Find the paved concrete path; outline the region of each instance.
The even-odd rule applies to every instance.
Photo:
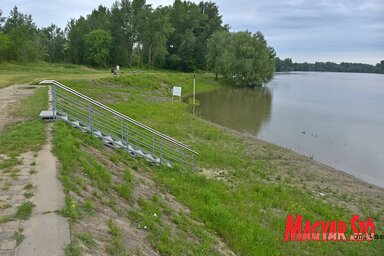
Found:
[[[32,177],[32,183],[38,187],[32,201],[36,206],[34,209],[32,217],[24,225],[24,231],[25,239],[18,248],[17,255],[24,256],[24,255],[33,256],[49,256],[64,255],[63,249],[70,241],[69,226],[65,218],[61,216],[58,212],[62,209],[64,201],[64,194],[62,188],[61,183],[58,179],[56,165],[57,161],[50,150],[52,146],[51,141],[52,139],[50,130],[53,124],[47,124],[47,142],[39,153],[36,159],[36,164],[37,174]]]

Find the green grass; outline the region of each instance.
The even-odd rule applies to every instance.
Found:
[[[173,211],[163,200],[156,196],[154,196],[151,200],[139,199],[140,210],[133,210],[129,212],[129,218],[147,232],[149,233],[148,238],[154,248],[159,251],[161,255],[220,255],[218,251],[213,247],[213,240],[206,230],[202,227],[194,223],[188,218]],[[169,222],[163,220],[169,218]],[[172,226],[177,225],[177,229]]]
[[[16,247],[20,245],[21,243],[25,238],[25,236],[21,233],[23,232],[23,228],[20,227],[17,232],[16,231],[12,237],[12,238],[16,240]]]
[[[13,157],[3,160],[0,160],[0,170],[3,170],[8,169],[17,165],[19,165],[23,162],[22,161],[13,156]]]
[[[96,248],[96,243],[93,239],[91,234],[83,233],[82,234],[78,234],[77,237],[88,249],[92,249]]]
[[[80,250],[79,247],[72,242],[70,244],[66,245],[66,247],[64,249],[64,255],[67,256],[80,256],[82,255]]]
[[[32,183],[28,183],[22,188],[26,190],[31,189],[33,188],[33,184]]]
[[[197,162],[197,168],[220,169],[229,171],[228,182],[208,179],[195,173],[183,172],[163,167],[153,169],[152,175],[162,190],[171,192],[178,200],[190,208],[192,218],[202,222],[206,226],[198,226],[185,216],[176,214],[157,198],[140,200],[139,209],[131,211],[128,217],[132,220],[147,228],[148,238],[154,248],[164,254],[171,255],[190,254],[197,255],[202,254],[211,255],[216,253],[212,246],[212,241],[208,234],[214,232],[238,255],[297,255],[305,251],[310,255],[354,255],[358,252],[367,255],[380,255],[384,248],[382,241],[375,241],[371,243],[283,243],[286,214],[303,214],[304,218],[312,221],[321,219],[330,220],[341,219],[347,221],[353,214],[342,207],[333,205],[315,197],[307,190],[290,183],[288,177],[284,178],[276,176],[277,165],[267,158],[261,159],[248,154],[248,144],[245,139],[228,133],[193,116],[187,110],[187,104],[170,102],[172,86],[179,85],[183,87],[183,95],[192,94],[193,75],[175,72],[150,70],[143,74],[132,75],[124,72],[120,77],[114,78],[108,70],[85,69],[75,65],[39,63],[33,65],[0,64],[0,88],[15,83],[31,82],[36,83],[43,79],[55,79],[87,95],[103,102],[117,110],[164,133],[184,142],[200,153]],[[93,213],[94,202],[90,200],[80,203],[68,195],[69,190],[79,194],[89,185],[107,194],[113,189],[122,198],[130,200],[133,186],[131,173],[127,170],[121,184],[113,184],[110,171],[96,156],[88,152],[83,148],[94,148],[98,150],[103,147],[100,141],[61,122],[54,124],[54,151],[62,166],[60,177],[67,195],[65,199],[64,215],[75,221]],[[17,155],[28,150],[38,151],[45,140],[44,131],[44,123],[35,118],[39,111],[47,108],[46,88],[36,90],[36,94],[16,107],[13,114],[31,119],[11,125],[0,133],[0,153]],[[109,247],[110,254],[117,255],[125,252],[121,239],[121,232],[111,220],[109,224],[111,239]],[[131,161],[127,154],[118,152],[108,155],[111,161],[126,168],[141,171],[145,162]],[[222,85],[223,81],[215,81],[211,74],[197,73],[197,92],[212,90]],[[33,207],[30,203],[18,208],[17,218],[27,218]],[[79,247],[72,243],[64,249],[65,255],[81,255]],[[12,160],[0,160],[0,168],[6,169],[18,165],[14,157]],[[171,224],[153,216],[153,212],[170,220],[180,229],[178,233],[173,233]],[[77,237],[86,246],[93,246],[91,237]],[[116,200],[109,198],[105,203],[118,212]],[[199,243],[186,239],[192,235]],[[275,184],[268,182],[276,177]],[[5,217],[0,221],[7,221],[9,217]]]
[[[41,147],[45,140],[44,124],[41,120],[35,120],[20,122],[10,125],[3,130],[0,134],[0,153],[3,154],[14,155],[18,155],[22,153],[30,150],[34,151],[38,151]]]
[[[286,214],[302,214],[305,219],[314,220],[324,219],[329,220],[343,220],[348,221],[353,214],[340,206],[330,204],[315,197],[306,190],[292,184],[288,184],[285,179],[277,178],[274,184],[269,181],[275,177],[277,166],[269,159],[256,159],[248,154],[248,143],[244,138],[232,135],[197,118],[188,113],[185,104],[165,102],[154,100],[149,97],[156,94],[162,97],[167,97],[173,83],[186,83],[185,92],[191,91],[192,84],[187,84],[189,74],[174,74],[163,73],[164,77],[169,77],[165,86],[161,85],[166,78],[159,75],[128,79],[129,78],[104,79],[92,81],[73,81],[68,83],[74,88],[101,101],[105,101],[113,108],[152,127],[191,145],[200,155],[197,161],[197,167],[230,170],[229,182],[210,180],[195,173],[183,172],[162,167],[153,174],[157,182],[162,185],[192,210],[193,217],[205,223],[208,229],[214,230],[239,255],[279,255],[284,254],[293,255],[303,251],[313,254],[331,255],[338,254],[354,254],[357,249],[366,254],[377,254],[384,250],[384,245],[376,241],[372,243],[287,243],[283,242]],[[167,240],[166,228],[157,230],[156,225],[151,223],[148,209],[155,207],[152,202],[143,201],[141,205],[143,210],[131,213],[131,218],[145,223],[152,234],[162,234],[159,244],[152,242],[159,251],[172,255],[172,250],[179,252],[172,239]],[[215,88],[215,83],[212,78],[210,85],[206,86],[207,90]],[[133,168],[132,163],[125,163]],[[128,95],[128,101],[123,95]],[[192,247],[192,252],[197,254]],[[210,78],[206,76],[208,83]]]
[[[11,111],[14,116],[27,118],[27,120],[15,123],[8,126],[0,133],[0,154],[17,155],[31,150],[36,151],[40,150],[45,141],[44,123],[39,119],[38,115],[41,110],[46,110],[48,102],[47,88],[38,88],[33,95],[25,98],[18,103]]]
[[[41,62],[36,63],[20,64],[4,63],[0,63],[0,88],[8,86],[17,83],[37,83],[45,79],[54,79],[58,80],[63,79],[92,79],[106,77],[111,76],[110,70],[97,70],[90,68],[80,66],[71,64],[53,64]]]
[[[130,171],[128,170],[126,170],[123,177],[123,181],[121,184],[117,184],[114,188],[115,190],[120,196],[121,197],[127,200],[129,200],[131,196],[132,184],[132,175]]]
[[[24,220],[28,220],[31,217],[34,204],[30,202],[26,202],[17,207],[17,210],[14,217],[18,219]]]
[[[109,232],[111,236],[111,238],[109,243],[107,247],[107,252],[112,256],[121,256],[128,255],[121,238],[121,232],[112,219],[107,220],[107,224],[109,228]]]
[[[35,91],[33,96],[28,97],[17,103],[10,110],[10,114],[14,116],[21,117],[32,118],[36,118],[40,114],[41,110],[47,110],[48,94],[48,88],[46,87],[39,87],[41,88],[36,88],[34,89]]]

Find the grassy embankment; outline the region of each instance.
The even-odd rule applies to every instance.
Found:
[[[380,218],[380,212],[372,212],[367,204],[365,209],[361,209],[362,203],[349,198],[341,198],[335,203],[328,202],[315,194],[312,187],[293,183],[298,168],[275,160],[276,147],[266,144],[260,148],[262,152],[257,152],[253,144],[258,142],[216,127],[193,116],[186,111],[187,106],[182,103],[170,103],[170,86],[177,84],[184,85],[183,91],[191,92],[191,75],[170,72],[148,73],[139,75],[87,80],[68,80],[62,82],[142,122],[191,145],[200,155],[197,161],[198,168],[203,168],[214,173],[221,173],[221,177],[209,179],[197,173],[182,172],[162,167],[152,167],[142,161],[131,158],[123,152],[106,149],[98,140],[59,122],[54,125],[54,149],[62,165],[61,177],[67,194],[64,214],[73,220],[73,242],[66,250],[67,255],[76,255],[82,251],[96,250],[99,239],[96,234],[81,228],[86,221],[100,215],[102,206],[108,207],[114,214],[104,223],[110,232],[105,237],[107,245],[105,249],[109,255],[120,255],[129,252],[124,239],[124,225],[117,225],[116,221],[127,221],[144,231],[144,236],[156,251],[169,255],[192,254],[210,255],[221,254],[213,234],[217,234],[234,252],[243,255],[299,255],[305,250],[310,255],[354,255],[358,252],[365,255],[377,255],[384,250],[382,241],[355,243],[283,242],[286,214],[302,214],[306,220],[343,220],[347,222],[355,212],[343,206],[345,202],[358,208],[364,216],[372,215],[376,219]],[[160,194],[171,193],[192,212],[180,212],[169,206],[169,201],[160,196],[134,193],[141,183],[140,172],[156,181],[156,192]],[[211,89],[219,86],[211,76],[203,74],[197,77],[199,90]],[[310,181],[312,177],[299,177],[303,179]],[[281,170],[288,175],[281,176]]]

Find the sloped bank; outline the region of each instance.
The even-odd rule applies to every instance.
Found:
[[[100,160],[92,148],[99,147],[82,133],[77,132],[72,135],[76,147],[89,146],[86,156],[66,153],[59,157],[65,171],[66,162],[73,158],[80,160],[72,166],[80,169],[81,178],[63,175],[63,182],[74,188],[68,189],[66,214],[75,220],[75,226],[83,212],[93,214],[97,205],[92,201],[98,199],[110,211],[119,212],[135,225],[139,225],[145,230],[142,234],[147,240],[147,246],[158,253],[175,255],[184,249],[192,248],[188,254],[202,254],[216,250],[217,239],[222,240],[235,254],[250,255],[297,255],[303,252],[330,255],[341,254],[350,255],[357,251],[367,254],[378,254],[384,250],[384,244],[380,241],[356,243],[283,242],[287,214],[301,214],[304,218],[312,221],[323,220],[343,220],[347,223],[354,214],[359,214],[363,220],[371,216],[375,219],[376,230],[382,230],[384,197],[383,190],[360,181],[346,174],[312,161],[303,156],[268,143],[220,128],[194,117],[186,111],[186,104],[170,102],[170,90],[177,77],[177,82],[187,84],[186,90],[191,91],[192,83],[188,84],[187,75],[168,74],[164,72],[160,75],[152,74],[143,74],[132,79],[125,77],[98,80],[68,81],[73,88],[100,101],[133,118],[189,144],[200,153],[197,163],[198,169],[204,174],[183,172],[171,169],[154,167],[132,159],[126,155],[107,155],[122,170],[114,175],[114,167]],[[167,211],[168,207],[155,197],[134,201],[135,186],[142,183],[133,180],[146,179],[138,176],[144,173],[156,182],[147,187],[147,191],[158,190],[173,197],[191,211],[174,217],[170,213],[162,222],[154,223],[154,218]],[[176,247],[173,239],[167,240],[169,234],[179,234],[163,230],[173,230],[171,223],[176,223],[179,230],[186,232],[201,228],[197,233],[192,233],[192,244],[206,249],[201,252],[186,244]],[[104,224],[103,234],[108,234],[109,239],[104,248],[119,248],[124,232],[118,230],[120,225],[111,220]],[[80,248],[91,246],[98,243],[89,238],[92,232],[85,235],[76,235]],[[93,192],[94,188],[99,186],[116,195],[115,199],[105,198],[97,191]],[[205,77],[206,88],[213,88],[218,85],[210,77]],[[92,196],[90,200],[84,199],[83,191],[89,191]],[[126,209],[130,203],[140,205],[139,210],[132,208]],[[106,177],[101,180],[95,171],[99,171]],[[125,197],[129,200],[122,203],[115,201]],[[65,129],[58,123],[54,129]],[[116,176],[121,180],[117,183],[112,182]],[[188,221],[181,221],[182,216],[187,216]],[[213,234],[217,234],[218,238],[208,238]],[[106,253],[112,254],[112,250],[104,249]],[[61,148],[62,152],[70,152],[70,148],[65,150]],[[127,168],[130,174],[124,174]],[[133,175],[132,169],[138,174]],[[84,176],[89,180],[85,183]],[[74,243],[73,251],[77,248]],[[145,191],[138,193],[145,195]]]

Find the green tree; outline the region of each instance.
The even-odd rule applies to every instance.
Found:
[[[275,53],[273,48],[269,47],[261,32],[252,35],[250,32],[238,32],[236,33],[232,33],[228,36],[219,36],[215,34],[213,38],[211,38],[210,45],[208,48],[211,52],[207,55],[207,59],[210,59],[210,64],[214,63],[214,69],[221,73],[236,86],[259,86],[273,78],[275,67],[274,57],[275,59]],[[220,39],[219,45],[223,45],[223,49],[220,54],[216,54],[217,49],[211,45],[215,42],[214,41],[218,42]]]
[[[85,34],[86,56],[86,57],[90,64],[95,65],[102,67],[106,66],[107,62],[107,58],[108,58],[111,41],[112,40],[110,34],[106,31],[101,29],[97,29],[90,32],[86,35]]]
[[[11,44],[11,42],[10,38],[6,35],[0,32],[0,62],[5,60],[7,56],[6,54]]]
[[[167,59],[167,68],[176,69],[184,71],[192,71],[196,69],[202,69],[206,68],[205,57],[206,57],[207,41],[212,34],[217,31],[226,30],[227,26],[222,26],[221,16],[219,14],[217,6],[213,3],[202,2],[198,5],[188,1],[175,0],[174,4],[169,10],[171,19],[171,23],[174,28],[174,30],[167,43],[169,55]]]
[[[5,17],[2,16],[2,11],[0,8],[0,32],[2,29],[2,27],[5,20]]]
[[[143,27],[147,18],[148,12],[149,14],[150,5],[147,5],[145,0],[135,0],[131,1],[127,0],[121,0],[114,3],[111,10],[111,28],[113,40],[113,50],[114,60],[117,64],[122,61],[121,57],[123,52],[126,57],[126,61],[123,61],[132,67],[133,49],[136,43],[140,51],[142,43],[140,36],[143,30]]]
[[[167,12],[164,8],[158,8],[151,12],[147,19],[143,30],[141,34],[141,38],[146,58],[147,56],[147,62],[150,67],[154,67],[155,63],[163,63],[167,54],[168,54],[166,46],[167,40],[170,35],[173,31],[173,29],[169,21],[169,16]]]
[[[40,31],[40,36],[44,49],[43,48],[44,56],[44,60],[51,62],[59,62],[64,61],[64,49],[66,41],[64,31],[60,28],[53,24],[46,28],[42,28]]]
[[[66,30],[67,30],[68,50],[68,54],[69,60],[73,63],[77,64],[84,63],[85,61],[85,48],[84,35],[85,35],[90,32],[88,28],[86,19],[85,18],[81,16],[79,19],[75,20],[76,19],[71,19],[68,24]]]
[[[207,44],[207,50],[206,61],[208,70],[213,72],[215,73],[215,77],[217,80],[218,76],[219,70],[223,65],[224,64],[220,62],[223,61],[222,55],[226,46],[231,35],[229,32],[223,31],[220,31],[216,32],[208,39]]]
[[[8,54],[11,59],[24,62],[33,61],[37,60],[40,56],[39,55],[39,40],[36,27],[32,19],[32,15],[25,15],[19,12],[16,5],[11,11],[9,16],[5,23],[3,28],[3,32],[8,35],[12,42]]]

